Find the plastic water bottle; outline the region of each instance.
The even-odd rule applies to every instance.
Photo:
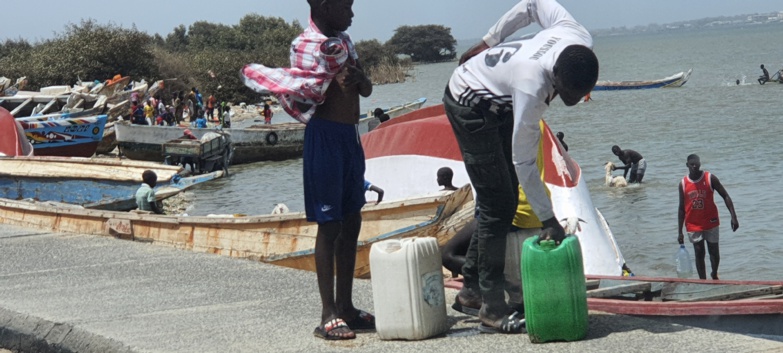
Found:
[[[686,249],[684,244],[681,244],[675,258],[676,268],[678,278],[690,278],[693,273],[693,267],[691,259],[687,250]]]

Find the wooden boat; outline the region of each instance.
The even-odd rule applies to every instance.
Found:
[[[286,123],[282,124],[260,125],[245,128],[231,128],[221,130],[229,134],[234,150],[232,165],[262,161],[278,161],[301,157],[304,144],[304,130],[306,125],[299,123]],[[133,125],[125,122],[115,124],[116,138],[121,153],[128,158],[136,160],[153,161],[163,162],[162,145],[167,142],[182,137],[184,128],[180,127]],[[215,131],[215,128],[189,128],[199,139],[206,133]]]
[[[130,210],[136,208],[135,193],[142,181],[142,173],[146,170],[153,170],[158,175],[158,184],[155,190],[160,201],[196,184],[224,176],[222,171],[193,177],[181,177],[182,168],[153,163],[105,159],[72,158],[66,157],[0,157],[0,197],[10,199],[34,199],[38,201],[52,201],[82,206],[88,208],[111,210]]]
[[[423,104],[426,103],[427,98],[423,97],[410,102],[384,109],[384,113],[388,115],[392,119],[407,113],[420,109]],[[358,128],[361,136],[376,127],[379,122],[373,115],[373,111],[370,111],[366,114],[361,114]],[[375,124],[371,123],[375,120]]]
[[[1,107],[0,108],[0,156],[33,156],[33,148],[25,136],[23,128],[13,117],[8,111]]]
[[[619,314],[634,315],[665,322],[731,332],[777,335],[783,334],[783,281],[763,281],[703,280],[670,278],[595,276],[588,280],[588,305],[590,309]]]
[[[107,96],[76,92],[62,94],[62,91],[55,95],[36,92],[21,91],[13,96],[0,97],[0,106],[9,110],[14,117],[19,118],[52,114],[69,114],[73,117],[95,115],[101,114],[105,108]],[[66,86],[56,86],[59,87],[68,87]]]
[[[314,249],[318,224],[307,221],[303,213],[293,213],[246,217],[183,217],[80,209],[59,205],[39,204],[16,200],[0,199],[0,223],[17,225],[42,229],[48,231],[114,236],[184,249],[255,260],[315,272]],[[430,236],[446,241],[471,218],[474,212],[470,187],[466,186],[450,194],[416,198],[395,202],[383,202],[377,205],[369,204],[362,210],[363,221],[358,243],[355,276],[364,278],[370,276],[369,251],[373,243],[386,239]]]
[[[386,199],[404,198],[413,195],[429,195],[437,193],[436,172],[440,167],[449,167],[454,171],[453,185],[461,185],[470,182],[456,139],[442,105],[425,108],[396,118],[384,123],[374,130],[362,136],[366,160],[366,179],[384,188]],[[539,148],[539,168],[544,168],[544,180],[550,192],[555,215],[560,220],[573,217],[583,220],[576,234],[582,245],[585,274],[621,275],[625,261],[606,221],[598,209],[593,206],[588,188],[581,176],[581,169],[565,150],[547,125],[542,121],[542,142]]]
[[[40,156],[89,157],[94,154],[102,138],[107,119],[106,115],[74,117],[67,113],[57,114],[15,119],[21,124],[28,139],[35,149],[34,154]]]
[[[671,76],[662,79],[646,81],[598,81],[592,91],[619,90],[644,89],[667,87],[681,87],[687,82],[692,72],[692,68],[685,72],[681,72]]]
[[[116,140],[116,132],[115,127],[116,121],[113,121],[106,124],[104,129],[103,136],[101,140],[96,148],[95,155],[108,154],[116,148],[118,144]]]

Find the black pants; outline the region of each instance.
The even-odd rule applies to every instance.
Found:
[[[506,314],[507,308],[504,295],[504,274],[506,243],[506,238],[513,220],[518,202],[518,179],[511,158],[511,147],[513,131],[513,114],[509,111],[497,114],[492,111],[488,102],[483,102],[473,107],[466,107],[458,104],[447,89],[444,99],[444,106],[461,150],[466,169],[476,194],[476,203],[478,211],[478,227],[472,238],[466,257],[466,262],[462,270],[466,286],[475,290],[479,290],[490,314],[497,316]],[[477,283],[480,288],[472,288]]]

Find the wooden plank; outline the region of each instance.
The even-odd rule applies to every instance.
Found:
[[[42,115],[44,114],[51,109],[51,108],[57,101],[57,99],[55,97],[46,104],[46,106],[38,113]]]
[[[11,113],[12,116],[16,116],[24,107],[33,101],[33,98],[29,98],[26,100],[13,110]]]
[[[748,288],[754,286],[711,286],[714,288],[708,288],[699,292],[681,293],[670,292],[662,296],[664,300],[673,300],[682,302],[715,301],[734,300],[747,298],[764,295],[777,294],[783,292],[783,286],[755,286],[755,288]]]
[[[590,290],[587,291],[587,297],[592,298],[602,298],[619,296],[624,294],[640,292],[649,292],[651,289],[651,283],[645,282],[637,282],[635,283],[631,283],[615,286]]]

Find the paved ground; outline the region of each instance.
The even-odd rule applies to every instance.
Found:
[[[783,352],[783,341],[654,322],[640,318],[591,312],[588,337],[583,341],[568,343],[531,344],[526,335],[479,335],[475,329],[476,321],[449,309],[451,330],[444,336],[418,342],[382,341],[373,333],[360,334],[356,340],[333,343],[314,338],[312,332],[317,323],[320,310],[314,273],[294,270],[253,262],[95,236],[54,234],[0,224],[0,347],[33,352],[397,352],[533,352]],[[356,280],[355,301],[358,306],[373,310],[370,281]],[[447,290],[447,298],[453,299],[455,291]]]

